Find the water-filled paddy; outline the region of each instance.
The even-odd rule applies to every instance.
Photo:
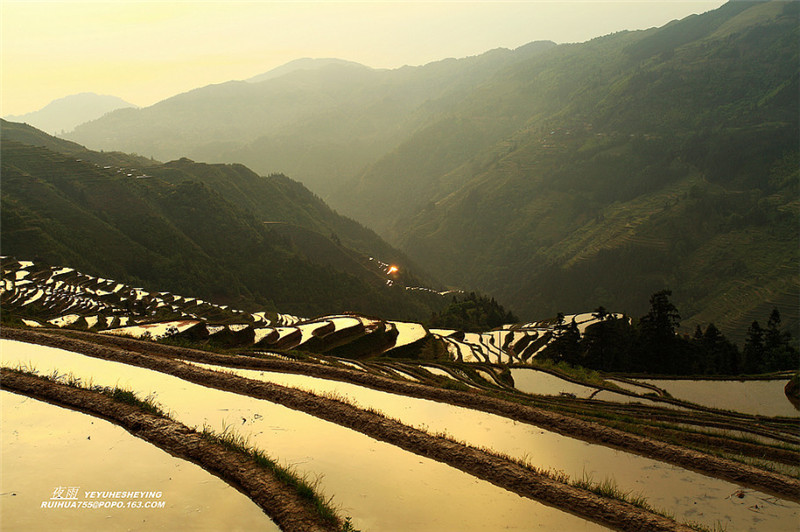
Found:
[[[593,393],[597,391],[597,388],[589,387],[568,381],[545,372],[526,368],[512,368],[511,373],[515,384],[515,388],[525,393],[544,395],[558,395],[562,393],[574,394],[576,397],[587,398]]]
[[[584,442],[499,416],[428,400],[397,395],[347,383],[293,374],[226,368],[238,375],[321,393],[334,393],[345,397],[363,407],[372,407],[407,424],[423,428],[431,432],[445,432],[457,439],[479,447],[486,447],[530,462],[538,467],[558,469],[577,479],[587,475],[598,481],[612,477],[623,490],[644,494],[655,507],[673,512],[679,520],[692,520],[711,526],[718,521],[735,530],[755,529],[769,522],[772,528],[792,530],[800,518],[800,505],[781,502],[774,504],[759,500],[767,495],[748,490],[745,500],[731,496],[740,488],[734,484],[643,457]],[[758,511],[751,509],[754,504],[760,505]],[[752,504],[742,505],[746,499]],[[199,364],[214,369],[213,365]]]
[[[193,463],[177,458],[138,438],[108,421],[8,392],[1,391],[3,429],[2,450],[2,486],[0,493],[3,508],[0,528],[5,531],[60,530],[252,530],[279,531],[278,527],[246,496]],[[60,495],[67,498],[69,488],[77,488],[77,503],[122,502],[124,508],[42,508],[42,503],[71,502],[63,499],[50,500],[58,488],[65,488]],[[160,492],[160,496],[118,499],[103,497],[86,498],[85,492],[124,491]],[[129,501],[133,507],[140,503],[163,508],[127,508]]]
[[[98,385],[127,387],[144,396],[156,391],[158,401],[178,420],[190,426],[210,425],[217,430],[229,425],[250,438],[250,442],[284,463],[319,478],[321,489],[343,507],[343,514],[352,516],[355,526],[363,530],[446,530],[481,531],[502,528],[512,530],[596,530],[602,528],[561,511],[521,497],[445,465],[413,454],[339,426],[269,402],[200,386],[149,370],[96,359],[61,350],[0,339],[4,366],[33,363],[42,375],[57,369],[62,373],[71,372]]]
[[[640,397],[635,397],[611,391],[578,384],[539,370],[524,368],[512,368],[511,372],[517,389],[523,392],[531,394],[550,395],[571,394],[578,398],[627,404],[637,403],[652,406],[675,409],[685,409],[682,407],[668,403]],[[653,391],[642,387],[637,389],[633,386],[623,383],[620,387],[640,394]]]
[[[757,380],[741,381],[703,380],[678,380],[642,379],[642,381],[662,388],[669,392],[675,398],[710,407],[757,415],[799,417],[800,413],[790,402],[783,391],[788,379],[786,379],[761,381]]]

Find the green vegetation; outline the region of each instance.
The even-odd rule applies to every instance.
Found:
[[[34,364],[30,363],[17,366],[14,368],[4,366],[4,368],[14,371],[21,374],[30,375],[50,381],[66,385],[75,388],[85,389],[103,394],[119,402],[137,407],[142,410],[151,414],[161,417],[170,417],[167,413],[163,411],[161,407],[155,400],[154,396],[150,395],[141,400],[132,390],[116,386],[112,387],[105,387],[93,384],[91,380],[86,384],[80,378],[71,373],[67,374],[62,374],[55,370],[49,375],[40,375]]]
[[[112,389],[105,389],[102,391],[116,401],[135,406],[149,413],[162,417],[169,417],[160,407],[152,396],[149,396],[144,399],[140,399],[133,391],[115,387]]]
[[[249,456],[258,466],[270,472],[280,481],[296,490],[299,496],[312,505],[323,520],[330,524],[339,526],[343,532],[354,531],[349,518],[342,520],[331,503],[332,498],[326,498],[319,493],[319,481],[311,482],[307,476],[302,476],[291,469],[280,465],[272,459],[261,450],[250,445],[247,438],[236,432],[230,425],[226,425],[221,433],[216,432],[208,426],[204,425],[201,434],[205,439],[222,445],[230,450]]]
[[[105,167],[89,161],[85,154],[78,159],[41,147],[16,141],[17,135],[34,143],[40,137],[57,149],[63,142],[26,127],[5,127],[2,131],[2,233],[4,254],[52,265],[68,265],[91,275],[115,278],[119,281],[153,290],[168,290],[246,309],[275,310],[309,316],[350,310],[400,319],[421,319],[445,303],[439,296],[426,292],[405,290],[401,285],[387,286],[383,277],[365,267],[366,258],[354,251],[336,249],[350,257],[350,263],[324,264],[322,259],[311,260],[298,246],[247,209],[236,206],[204,182],[203,173],[211,171],[233,179],[240,174],[259,180],[243,167],[198,165],[182,162],[179,178],[165,180],[154,176],[176,165],[154,165],[144,169]],[[141,302],[129,301],[132,313]]]
[[[332,498],[326,498],[319,493],[318,482],[310,482],[307,476],[301,476],[290,469],[279,465],[261,450],[249,445],[247,438],[239,434],[230,426],[225,426],[221,433],[217,433],[205,424],[200,435],[209,441],[219,444],[228,449],[248,456],[260,467],[268,471],[281,482],[297,491],[298,495],[310,504],[325,522],[339,527],[342,532],[357,532],[351,522],[350,518],[342,519],[331,503]],[[55,371],[49,376],[40,376],[33,366],[21,366],[16,368],[5,368],[12,371],[79,388],[101,393],[119,402],[137,407],[146,412],[160,417],[171,418],[160,407],[151,396],[141,399],[133,391],[117,387],[112,388],[96,386],[90,383],[85,385],[77,378],[72,375],[62,375]]]
[[[777,307],[785,327],[796,335],[800,324],[800,252],[798,248],[800,111],[797,65],[800,61],[799,3],[777,2],[730,2],[713,11],[645,31],[620,32],[580,44],[532,43],[514,50],[496,50],[474,57],[383,72],[340,61],[307,70],[285,68],[253,80],[205,87],[140,110],[119,110],[80,128],[69,137],[103,149],[123,149],[165,159],[182,157],[243,162],[264,175],[281,168],[330,200],[334,206],[392,239],[414,262],[445,283],[491,293],[526,320],[600,305],[635,316],[646,312],[646,295],[672,285],[689,331],[701,324],[696,340],[732,371],[732,356],[722,337],[749,344],[743,367],[757,370],[759,328],[747,328]],[[407,260],[363,227],[339,216],[305,188],[280,174],[259,177],[240,165],[203,165],[184,159],[163,165],[139,158],[138,166],[160,180],[137,180],[133,197],[84,170],[73,159],[131,167],[121,155],[98,154],[59,139],[36,140],[23,127],[3,122],[3,160],[14,157],[5,130],[19,142],[70,155],[68,174],[82,175],[78,183],[51,182],[30,164],[3,163],[3,253],[47,259],[131,282],[210,298],[308,314],[356,310],[388,317],[425,319],[448,303],[382,286],[358,259],[365,254]],[[620,324],[602,332],[621,336]],[[408,287],[420,273],[403,280]]]
[[[609,388],[618,388],[617,384],[611,383],[606,381],[601,374],[594,370],[578,365],[573,365],[564,360],[554,362],[552,358],[545,356],[537,356],[531,360],[531,367],[543,370],[560,375],[568,380],[575,381],[585,385]]]
[[[454,437],[445,431],[433,433],[423,424],[415,429],[440,439],[455,443],[470,448],[479,450],[491,456],[500,458],[521,466],[539,475],[545,476],[558,482],[589,491],[603,497],[624,502],[645,510],[674,520],[674,516],[653,507],[644,496],[634,494],[621,490],[612,479],[606,479],[601,482],[594,482],[590,476],[585,476],[579,480],[572,479],[562,471],[547,470],[536,467],[525,456],[521,459],[493,449],[482,447],[478,448]],[[318,394],[311,392],[311,394],[357,408],[362,408],[356,401],[335,391]],[[443,378],[442,388],[464,391],[470,389],[465,385],[455,380]],[[240,436],[235,434],[224,437],[231,441],[234,447],[246,449],[246,440]],[[386,416],[383,412],[372,408],[366,410],[383,418],[402,423],[399,419]],[[685,523],[691,528],[702,532],[709,529],[700,524],[692,523]],[[461,386],[451,386],[450,383],[460,384]],[[223,437],[228,430],[227,426],[223,432]]]
[[[541,468],[532,464],[527,456],[519,458],[488,448],[482,447],[478,450],[490,455],[516,464],[537,474],[551,479],[557,482],[585,490],[608,499],[627,503],[633,506],[675,521],[675,516],[669,512],[653,507],[643,495],[620,489],[613,479],[607,478],[602,481],[594,481],[591,475],[584,474],[581,479],[574,479],[564,472],[559,470]],[[700,532],[721,532],[725,529],[716,526],[712,529],[696,522],[685,522],[685,526]],[[438,438],[459,444],[471,448],[476,448],[466,442],[458,440],[446,432],[439,432],[432,435]],[[425,427],[417,429],[430,434]]]
[[[416,261],[450,285],[474,287],[492,294],[528,320],[563,310],[576,312],[599,304],[631,314],[644,312],[645,295],[672,285],[690,326],[711,322],[739,342],[747,325],[777,305],[790,329],[796,331],[800,318],[797,309],[799,263],[797,218],[799,121],[797,67],[800,56],[796,3],[777,3],[764,10],[759,3],[731,2],[714,11],[648,31],[619,33],[578,45],[559,46],[506,68],[481,87],[448,107],[448,118],[419,132],[373,166],[347,192],[347,212],[389,236]],[[398,198],[393,182],[382,182],[384,175],[406,175],[405,186],[423,196]],[[460,142],[471,148],[439,168],[439,154]],[[385,212],[399,212],[394,221],[386,220]]]
[[[373,232],[350,219],[336,213],[318,197],[301,184],[282,174],[272,173],[265,177],[258,175],[243,165],[203,164],[182,158],[150,169],[149,174],[174,184],[189,180],[199,182],[218,193],[230,203],[253,214],[256,218],[267,223],[274,232],[291,240],[294,245],[310,258],[326,266],[345,267],[355,273],[365,269],[359,254],[367,254],[378,257],[385,261],[404,265],[409,264],[408,258],[385,242]],[[314,253],[315,249],[325,247],[325,253]]]
[[[649,504],[644,496],[635,494],[621,490],[613,479],[607,478],[602,481],[594,481],[591,476],[585,473],[581,479],[571,479],[567,478],[562,481],[576,487],[590,491],[600,496],[624,501],[636,506],[655,513],[659,513],[668,517],[674,520],[674,515],[669,515],[658,511]],[[559,474],[553,475],[560,479],[565,477],[564,473]]]
[[[796,339],[787,331],[782,330],[780,314],[776,308],[771,312],[767,330],[762,330],[756,321],[751,326],[742,352],[711,323],[704,330],[698,325],[693,336],[676,334],[681,322],[679,312],[669,299],[670,290],[662,290],[650,296],[650,311],[636,321],[608,314],[601,306],[594,314],[600,321],[587,327],[582,337],[574,323],[560,325],[557,338],[536,358],[608,371],[680,375],[733,375],[763,373],[798,369],[800,358]]]
[[[478,332],[487,331],[505,324],[515,323],[520,321],[511,311],[507,311],[492,298],[472,292],[467,295],[460,297],[453,296],[451,304],[441,312],[432,316],[427,323],[428,328],[448,328],[470,332]]]

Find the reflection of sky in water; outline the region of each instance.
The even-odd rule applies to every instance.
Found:
[[[580,398],[587,398],[598,389],[570,382],[545,372],[524,368],[512,368],[511,372],[516,388],[521,391],[526,393],[544,395],[558,395],[561,393],[571,393]]]
[[[558,395],[562,393],[569,393],[574,395],[578,398],[621,403],[627,404],[636,403],[664,408],[685,410],[685,408],[665,402],[655,401],[640,397],[634,397],[610,391],[582,385],[566,380],[545,372],[526,368],[512,368],[511,372],[517,389],[526,393],[544,395]],[[611,381],[625,389],[641,394],[654,391],[646,388],[634,386],[616,381]]]
[[[597,481],[612,477],[622,489],[645,495],[653,506],[673,512],[679,520],[694,520],[712,527],[717,520],[737,530],[755,527],[763,520],[771,527],[792,529],[800,517],[800,505],[792,503],[759,504],[759,511],[752,510],[749,505],[742,505],[740,500],[732,501],[730,495],[740,489],[737,485],[643,457],[584,442],[499,416],[427,400],[387,393],[351,384],[300,375],[226,368],[248,378],[259,379],[318,392],[336,392],[363,407],[372,407],[407,424],[424,428],[431,432],[445,431],[456,439],[480,447],[486,447],[520,458],[525,458],[538,467],[562,470],[574,478],[582,478],[585,473]],[[766,495],[755,492],[750,501]]]
[[[183,530],[250,530],[279,531],[278,527],[246,496],[193,463],[173,456],[107,421],[9,392],[1,391],[3,432],[2,447],[2,520],[0,526],[3,530]],[[101,500],[85,498],[84,491],[161,491],[162,498],[132,499],[114,499],[114,501],[163,501],[166,507],[158,509],[130,508],[115,509],[41,508],[42,501],[49,501],[57,487],[78,487],[78,501]]]
[[[1,339],[3,365],[13,366],[32,362],[41,374],[48,374],[54,369],[88,379],[91,375],[94,384],[127,386],[143,396],[157,390],[157,400],[178,420],[190,426],[202,426],[205,422],[218,432],[226,424],[234,427],[239,433],[250,436],[250,443],[262,449],[282,463],[296,466],[298,471],[320,479],[320,487],[325,494],[334,496],[334,504],[341,504],[343,514],[352,516],[355,526],[363,530],[380,530],[439,531],[443,530],[480,531],[501,529],[518,530],[596,530],[602,528],[564,512],[519,496],[443,464],[421,457],[347,429],[269,402],[200,386],[144,369],[92,358],[60,350]]]
[[[642,381],[652,384],[669,392],[673,397],[710,407],[736,411],[754,415],[799,417],[800,413],[789,401],[784,392],[784,388],[788,381],[787,378],[779,380],[759,381],[680,380],[643,379]]]

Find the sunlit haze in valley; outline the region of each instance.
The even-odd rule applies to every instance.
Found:
[[[628,1],[416,2],[293,2],[29,1],[2,0],[2,115],[24,114],[41,108],[54,99],[86,91],[117,96],[139,106],[147,106],[174,95],[209,84],[252,77],[300,57],[336,57],[378,68],[396,68],[406,65],[419,65],[449,57],[466,57],[499,47],[514,48],[535,40],[551,40],[558,43],[579,42],[617,31],[649,28],[720,6],[721,0],[689,1]]]

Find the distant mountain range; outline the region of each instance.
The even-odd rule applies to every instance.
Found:
[[[332,58],[301,58],[282,65],[262,74],[252,77],[245,81],[252,83],[257,83],[281,77],[285,75],[299,71],[317,71],[327,69],[337,69],[372,70],[371,68],[355,62]]]
[[[448,302],[433,290],[409,290],[423,282],[409,270],[410,263],[373,233],[335,213],[301,185],[279,174],[262,178],[241,165],[207,165],[184,159],[165,164],[125,154],[93,152],[25,125],[1,121],[0,166],[2,173],[2,243],[4,255],[33,258],[46,264],[72,264],[95,276],[113,277],[142,288],[175,290],[220,303],[234,303],[242,307],[292,312],[308,316],[349,310],[401,319],[424,319]],[[390,260],[399,266],[399,272],[388,272],[384,264]]]
[[[516,51],[495,50],[479,56],[460,60],[448,59],[420,67],[406,67],[394,70],[378,70],[343,60],[299,60],[247,81],[234,81],[200,88],[168,99],[146,108],[119,110],[91,123],[81,125],[65,137],[96,150],[120,150],[165,160],[187,157],[198,161],[241,163],[262,174],[278,172],[291,176],[324,197],[398,145],[425,124],[438,119],[450,100],[472,90],[504,66],[555,47],[552,42],[530,44]]]
[[[497,49],[475,57],[382,71],[339,60],[301,60],[252,79],[201,88],[143,109],[122,109],[79,127],[67,137],[96,149],[136,152],[147,157],[245,163],[259,173],[282,172],[304,183],[337,209],[375,230],[446,285],[488,291],[525,320],[582,311],[601,305],[633,316],[644,312],[649,293],[671,287],[687,333],[698,323],[714,322],[725,334],[741,332],[776,305],[791,328],[799,324],[798,204],[800,56],[799,2],[737,2],[647,31],[621,32],[580,44],[533,43],[514,50]]]
[[[134,105],[114,96],[91,93],[80,93],[55,100],[40,110],[17,116],[13,115],[5,117],[9,121],[26,123],[53,135],[66,133],[71,131],[78,125],[101,117],[105,114],[121,108],[136,108]]]

